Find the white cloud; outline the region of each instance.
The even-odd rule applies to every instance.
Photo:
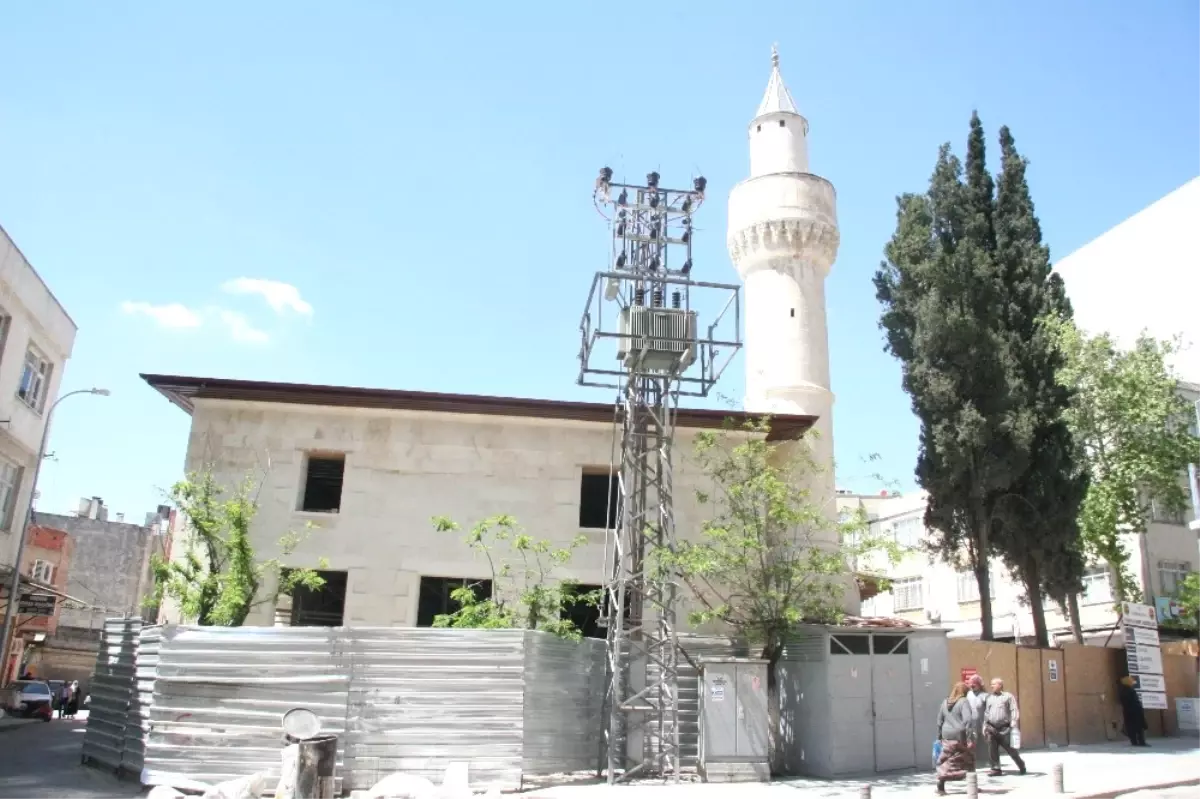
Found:
[[[144,302],[127,301],[122,303],[121,309],[125,314],[134,315],[143,315],[152,319],[162,327],[176,329],[196,328],[201,326],[203,322],[201,314],[179,303],[170,303],[162,305],[154,305]]]
[[[268,342],[270,337],[267,332],[254,327],[244,314],[226,309],[217,309],[218,318],[227,329],[233,340],[244,343],[257,344],[263,344]]]
[[[312,316],[313,306],[303,299],[298,288],[290,284],[264,279],[240,277],[226,282],[221,287],[222,291],[231,294],[256,294],[261,296],[277,314],[289,309],[301,315]]]

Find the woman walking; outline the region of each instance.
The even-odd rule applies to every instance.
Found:
[[[975,771],[975,734],[974,713],[967,698],[968,689],[965,683],[959,682],[954,685],[949,697],[940,705],[937,718],[937,737],[940,744],[940,751],[937,764],[937,794],[945,795],[945,782],[964,780],[968,771]]]
[[[79,700],[79,685],[78,681],[72,681],[70,684],[66,715],[67,718],[74,718],[78,710]]]

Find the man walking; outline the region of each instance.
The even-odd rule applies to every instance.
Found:
[[[985,703],[988,695],[984,689],[983,680],[978,674],[973,674],[968,681],[969,692],[966,697],[973,714],[974,724],[974,740],[981,744],[984,740]]]
[[[1019,710],[1015,696],[1003,690],[1003,680],[994,677],[991,681],[991,691],[986,697],[984,705],[984,733],[988,741],[989,755],[991,768],[989,775],[999,777],[1002,773],[1000,766],[1000,748],[1002,747],[1017,766],[1021,775],[1026,774],[1026,766],[1019,754],[1011,745],[1011,732],[1019,723]]]

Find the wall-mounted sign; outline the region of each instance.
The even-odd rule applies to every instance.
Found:
[[[55,596],[47,594],[31,594],[20,598],[18,605],[18,613],[23,615],[38,616],[53,616],[57,600]]]
[[[1049,659],[1047,663],[1049,678],[1050,682],[1054,683],[1059,681],[1059,667],[1056,659]]]
[[[960,672],[961,676],[961,681],[965,683],[970,683],[971,678],[978,676],[978,670],[973,667],[963,667]]]
[[[725,700],[725,683],[723,679],[719,678],[711,682],[710,691],[710,700],[716,702]]]

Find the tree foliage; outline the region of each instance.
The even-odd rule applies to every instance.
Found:
[[[1165,625],[1191,631],[1200,630],[1200,574],[1194,571],[1189,573],[1179,585],[1176,598],[1179,608],[1178,618],[1168,620]]]
[[[1123,349],[1107,334],[1091,336],[1066,323],[1055,331],[1066,358],[1059,381],[1075,390],[1067,420],[1083,451],[1090,482],[1079,515],[1079,529],[1088,555],[1109,564],[1116,575],[1117,601],[1139,600],[1141,592],[1129,569],[1130,554],[1122,538],[1125,533],[1144,534],[1150,519],[1152,501],[1177,513],[1188,507],[1188,492],[1183,475],[1200,448],[1200,442],[1190,430],[1194,416],[1191,404],[1182,396],[1168,361],[1179,345],[1142,334],[1130,348]]]
[[[216,482],[210,465],[188,475],[172,487],[168,495],[186,519],[187,527],[181,541],[182,553],[168,561],[156,553],[150,561],[155,583],[152,602],[159,605],[166,596],[179,604],[182,616],[203,626],[241,626],[253,608],[265,603],[274,604],[281,594],[290,594],[299,585],[316,591],[325,582],[313,568],[285,568],[279,558],[258,560],[251,539],[251,526],[258,510],[255,479],[249,475],[230,491]],[[307,535],[290,531],[279,537],[278,546],[282,558],[291,555]]]
[[[992,638],[989,558],[1001,554],[1037,603],[1045,585],[1073,584],[1082,565],[1068,543],[1071,535],[1051,520],[1072,518],[1079,472],[1070,466],[1075,446],[1060,421],[1066,398],[1055,384],[1056,356],[1046,327],[1050,319],[1070,314],[1061,285],[1052,275],[1025,178],[1025,165],[1007,128],[1001,131],[1003,162],[998,191],[986,168],[985,139],[977,114],[972,116],[965,168],[947,144],[941,147],[928,191],[898,198],[897,226],[875,280],[887,350],[901,361],[903,384],[922,427],[916,477],[929,496],[925,522],[936,537],[932,548],[949,562],[964,563],[975,573],[980,593],[982,637]],[[1014,504],[1028,517],[1043,520],[1035,529],[1015,522]],[[1065,474],[1052,489],[1047,481]]]
[[[555,547],[550,541],[536,539],[524,532],[512,516],[498,515],[483,519],[470,529],[464,539],[467,545],[486,560],[491,576],[492,593],[490,597],[483,596],[478,583],[465,585],[453,591],[450,596],[460,607],[455,612],[436,616],[434,627],[489,629],[524,629],[541,630],[566,639],[579,640],[582,633],[565,614],[571,607],[580,604],[598,607],[602,591],[582,592],[575,580],[554,578],[555,571],[569,564],[575,549],[586,543],[586,536],[579,535],[565,547]],[[460,531],[459,524],[446,517],[436,517],[432,520],[436,531],[443,533]]]
[[[850,560],[885,545],[869,538],[863,515],[836,523],[808,487],[820,470],[804,444],[781,444],[765,440],[770,420],[757,419],[718,433],[702,432],[696,436],[695,461],[708,479],[709,489],[698,492],[698,501],[709,512],[696,540],[680,540],[675,553],[662,553],[655,567],[674,573],[688,586],[697,603],[689,618],[696,626],[718,621],[761,649],[761,656],[774,667],[789,631],[801,622],[836,623],[842,616],[843,591],[851,583]]]

